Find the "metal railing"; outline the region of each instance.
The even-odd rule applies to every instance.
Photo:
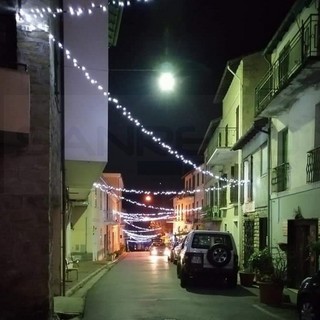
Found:
[[[319,147],[307,152],[307,156],[306,175],[306,179],[307,183],[311,183],[313,182],[320,181],[320,147]]]
[[[271,182],[272,186],[272,192],[280,192],[286,190],[288,186],[288,177],[289,163],[284,163],[274,168],[273,169],[272,174],[272,178]]]
[[[319,57],[318,30],[318,21],[319,19],[317,15],[310,15],[306,21],[302,25],[300,29],[290,41],[286,49],[275,62],[264,76],[256,88],[255,93],[256,102],[255,111],[256,116],[266,108],[275,95],[285,87],[297,71],[301,68],[308,58],[315,57]]]
[[[218,127],[215,131],[208,145],[207,150],[207,156],[210,157],[214,151],[218,148],[230,148],[234,145],[237,140],[237,131],[235,127],[230,128],[228,127]]]

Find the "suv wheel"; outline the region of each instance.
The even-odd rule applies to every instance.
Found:
[[[189,279],[188,275],[184,272],[186,271],[181,270],[180,275],[180,285],[183,289],[184,288],[188,285]]]
[[[207,254],[207,258],[210,264],[217,267],[222,267],[229,263],[231,259],[231,252],[229,248],[226,245],[222,244],[215,244],[208,250]]]
[[[314,320],[318,319],[316,313],[315,309],[312,303],[306,299],[302,301],[299,308],[299,319],[302,320]]]

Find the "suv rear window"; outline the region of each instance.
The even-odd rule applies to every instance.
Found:
[[[232,250],[232,243],[230,238],[228,235],[210,234],[211,233],[205,234],[206,233],[199,234],[195,233],[193,239],[192,244],[192,248],[203,249],[208,249],[214,245],[215,244],[221,243],[225,245],[231,250]]]
[[[165,247],[166,246],[165,243],[152,243],[152,246],[157,247]]]

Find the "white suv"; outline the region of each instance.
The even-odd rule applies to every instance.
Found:
[[[209,230],[192,230],[186,237],[182,247],[177,265],[177,274],[180,279],[181,287],[185,287],[188,283],[190,278],[206,277],[212,279],[218,279],[226,280],[229,287],[235,287],[237,284],[238,270],[238,254],[232,233]]]

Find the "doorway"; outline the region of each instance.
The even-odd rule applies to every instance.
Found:
[[[294,288],[298,289],[300,285],[302,280],[308,276],[315,274],[318,269],[318,262],[315,256],[311,254],[309,247],[310,243],[318,239],[318,219],[293,219],[288,221],[288,249],[287,253],[288,269],[288,286]]]

